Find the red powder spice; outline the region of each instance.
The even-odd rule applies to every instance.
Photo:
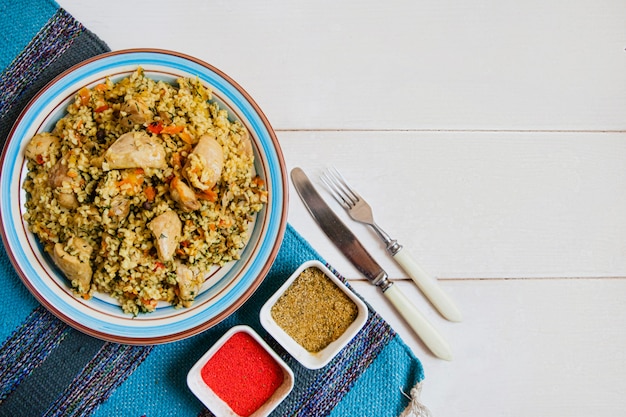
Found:
[[[283,382],[284,378],[282,368],[274,359],[252,336],[245,332],[239,332],[232,335],[226,342],[209,360],[201,370],[202,379],[234,412],[243,417],[248,417],[263,405]]]

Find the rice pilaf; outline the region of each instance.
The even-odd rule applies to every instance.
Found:
[[[28,162],[28,173],[23,186],[28,195],[24,217],[30,229],[38,238],[55,263],[68,279],[75,293],[87,299],[97,292],[106,293],[119,301],[124,312],[134,314],[154,311],[160,301],[179,307],[189,307],[197,295],[207,273],[212,268],[236,259],[247,242],[249,223],[268,200],[264,183],[254,172],[254,156],[249,134],[241,122],[229,120],[227,111],[211,100],[211,92],[196,78],[179,78],[176,85],[150,79],[139,67],[133,74],[116,82],[108,79],[90,89],[82,87],[68,106],[66,115],[58,121],[52,132],[35,134],[24,151]]]

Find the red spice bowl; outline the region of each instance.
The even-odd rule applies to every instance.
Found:
[[[218,340],[191,369],[187,377],[187,384],[196,397],[217,417],[267,417],[290,393],[294,385],[294,374],[287,365],[251,327],[243,325],[233,327]]]

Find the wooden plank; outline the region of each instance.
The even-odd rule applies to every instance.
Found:
[[[454,359],[450,362],[436,359],[411,332],[376,288],[361,281],[353,283],[357,291],[400,333],[402,338],[421,360],[425,369],[426,381],[421,398],[437,417],[516,416],[540,415],[546,417],[611,417],[622,415],[626,407],[626,380],[622,377],[626,372],[626,311],[623,307],[623,296],[626,292],[626,279],[580,279],[576,280],[492,280],[446,281],[443,286],[457,301],[465,316],[463,323],[450,323],[438,316],[409,281],[397,283],[447,339],[453,349]]]
[[[479,2],[394,0],[385,2],[370,0],[336,2],[324,0],[308,3],[275,0],[227,2],[111,0],[104,6],[76,0],[60,0],[61,4],[115,49],[152,46],[185,52],[199,57],[227,72],[253,95],[277,129],[405,129],[622,130],[626,130],[626,55],[624,51],[626,35],[626,2],[618,0],[586,1],[512,1],[484,0]]]
[[[335,165],[372,206],[378,223],[411,251],[426,270],[440,278],[593,277],[626,276],[626,191],[626,149],[626,134],[577,133],[433,132],[278,132],[289,170],[298,165],[313,179],[322,194],[392,277],[407,277],[385,253],[381,243],[370,229],[351,220],[328,194],[317,177],[325,167]],[[339,254],[313,221],[292,187],[290,199],[289,221],[329,261],[350,276],[358,276],[356,270]]]

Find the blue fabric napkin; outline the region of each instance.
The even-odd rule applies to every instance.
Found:
[[[86,335],[66,325],[37,303],[15,273],[4,246],[0,248],[0,416],[212,416],[187,388],[186,375],[193,364],[232,326],[245,323],[255,329],[294,371],[296,380],[294,390],[272,415],[279,416],[398,416],[408,404],[406,393],[425,377],[421,363],[388,324],[369,306],[369,320],[354,340],[328,366],[315,371],[304,368],[267,334],[260,325],[258,315],[260,308],[303,261],[322,258],[292,227],[288,225],[280,251],[266,279],[255,293],[238,311],[216,326],[194,337],[163,345],[149,346],[131,346],[102,341]],[[13,122],[31,97],[58,73],[87,58],[108,51],[106,44],[51,0],[29,0],[20,2],[0,0],[0,51],[0,144],[4,144]]]

